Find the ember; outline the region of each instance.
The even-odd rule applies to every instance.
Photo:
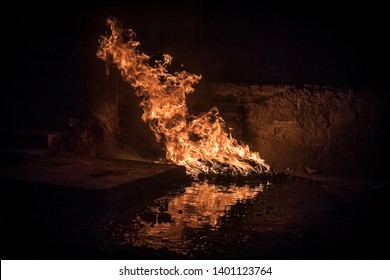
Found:
[[[267,172],[271,169],[260,156],[258,152],[251,152],[248,145],[241,144],[227,132],[226,125],[217,108],[212,108],[209,112],[194,116],[189,114],[186,104],[186,96],[194,91],[193,85],[199,82],[202,76],[183,71],[170,74],[167,68],[171,63],[172,57],[166,54],[159,60],[150,63],[150,57],[139,50],[140,43],[135,40],[135,33],[131,30],[123,30],[117,19],[108,19],[107,23],[111,30],[111,35],[101,37],[97,56],[109,64],[113,63],[119,69],[124,80],[129,83],[136,89],[136,93],[142,100],[139,105],[143,108],[142,120],[148,123],[158,142],[164,143],[166,150],[166,158],[176,164],[185,166],[189,174],[195,178],[201,175],[214,175],[228,173],[232,175],[249,175]]]

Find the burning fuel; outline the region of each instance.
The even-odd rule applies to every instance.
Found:
[[[271,169],[260,156],[258,152],[251,152],[248,145],[241,144],[227,132],[226,125],[215,106],[209,112],[194,116],[189,114],[186,104],[186,96],[194,91],[193,85],[199,82],[201,75],[192,74],[185,71],[170,73],[167,68],[171,63],[172,57],[167,54],[163,55],[163,59],[150,64],[150,57],[139,50],[140,43],[135,40],[136,36],[132,30],[122,28],[118,20],[108,18],[107,22],[112,34],[100,37],[97,57],[103,60],[108,64],[113,64],[119,69],[124,80],[136,89],[136,94],[142,100],[139,105],[143,110],[142,120],[149,124],[155,136],[157,141],[164,143],[166,150],[166,158],[176,164],[185,166],[189,174],[196,178],[199,174],[210,175],[224,174],[237,175],[249,175],[267,172]]]

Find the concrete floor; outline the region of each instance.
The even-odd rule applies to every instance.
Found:
[[[177,183],[186,180],[185,168],[181,166],[142,161],[119,159],[94,158],[85,156],[64,155],[43,157],[33,160],[29,160],[18,163],[1,166],[0,171],[0,178],[8,192],[23,195],[23,191],[28,193],[32,187],[44,197],[52,196],[68,204],[76,203],[81,204],[88,204],[92,202],[103,208],[117,208],[136,197],[149,196],[151,191],[155,193],[156,189],[163,188],[173,182]]]

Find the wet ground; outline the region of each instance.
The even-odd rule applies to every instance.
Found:
[[[170,186],[164,194],[138,200],[134,199],[127,207],[109,211],[65,205],[50,197],[42,197],[35,187],[28,192],[2,196],[2,259],[390,259],[387,247],[390,241],[389,220],[389,186],[383,182],[347,180],[337,178],[295,177],[282,175],[274,177],[271,181],[258,181],[218,184],[202,181]]]

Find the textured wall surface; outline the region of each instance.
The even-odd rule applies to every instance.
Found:
[[[252,149],[258,151],[263,158],[276,170],[285,170],[290,169],[303,172],[307,167],[318,170],[324,173],[360,175],[364,173],[369,176],[385,172],[385,164],[387,160],[388,142],[387,130],[389,126],[387,110],[386,93],[367,89],[355,89],[347,87],[331,87],[310,85],[302,86],[270,86],[225,84],[220,83],[201,86],[198,95],[194,94],[189,103],[197,110],[204,110],[208,106],[217,106],[229,127],[233,128],[232,134],[238,139],[249,144]]]
[[[386,163],[388,159],[388,139],[387,132],[389,125],[387,109],[387,92],[379,90],[345,87],[306,85],[302,86],[243,85],[223,83],[212,83],[200,82],[193,93],[188,96],[187,104],[190,113],[196,115],[216,106],[236,139],[249,145],[251,149],[258,152],[274,170],[283,171],[307,172],[307,168],[317,170],[322,173],[357,176],[377,176],[386,173]],[[139,107],[137,98],[132,88],[115,75],[107,79],[107,87],[103,90],[105,98],[93,98],[92,115],[101,122],[104,132],[104,154],[111,156],[150,159],[154,160],[164,158],[164,152],[162,143],[157,143],[147,124],[141,120],[142,111]]]

